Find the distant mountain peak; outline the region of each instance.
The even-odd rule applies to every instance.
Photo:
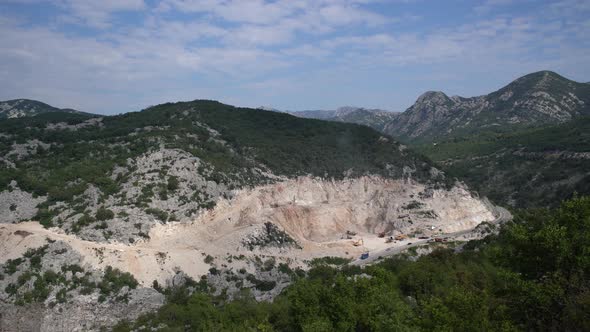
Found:
[[[540,90],[549,89],[555,84],[563,84],[576,83],[552,71],[544,70],[546,71],[540,71],[525,75],[515,80],[506,86],[505,88],[510,88],[516,86],[523,86],[524,88]]]
[[[443,104],[449,102],[451,99],[444,93],[440,91],[427,91],[418,97],[416,103],[425,104],[423,103],[438,104]]]
[[[385,133],[408,139],[424,139],[428,140],[437,139],[445,136],[484,130],[506,130],[514,125],[523,126],[535,126],[562,123],[570,120],[577,116],[590,115],[590,86],[570,80],[552,71],[544,70],[525,75],[515,80],[498,90],[487,95],[468,98],[454,96],[450,98],[441,91],[429,91],[422,94],[414,104],[392,122],[385,126]]]

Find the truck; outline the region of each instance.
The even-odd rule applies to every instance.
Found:
[[[364,260],[368,258],[369,257],[369,253],[367,251],[366,253],[362,253],[360,257],[361,260]]]

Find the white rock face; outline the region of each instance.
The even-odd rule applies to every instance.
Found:
[[[75,125],[71,125],[64,122],[54,123],[49,123],[45,126],[47,130],[71,130],[75,131],[84,128],[96,126],[100,128],[104,126],[102,122],[104,118],[100,117],[97,118],[92,118]]]
[[[12,157],[17,159],[21,159],[26,157],[30,155],[33,155],[37,153],[37,149],[48,150],[51,146],[51,144],[45,143],[40,141],[36,139],[35,139],[25,142],[27,143],[20,144],[16,143],[16,142],[12,144],[11,150],[6,157]]]
[[[19,189],[15,181],[13,181],[10,186],[13,190],[7,190],[0,192],[0,223],[12,223],[24,220],[30,220],[38,212],[37,205],[46,200],[45,196],[38,197],[34,198],[32,194]]]
[[[442,189],[430,189],[420,184],[374,177],[367,177],[337,181],[331,181],[303,177],[297,179],[239,192],[233,200],[220,202],[217,207],[198,220],[216,233],[224,233],[231,228],[241,228],[257,224],[268,222],[278,225],[299,242],[314,244],[339,240],[347,230],[371,234],[385,232],[393,234],[400,233],[408,233],[418,230],[428,232],[427,225],[448,233],[474,227],[484,221],[494,220],[494,216],[489,206],[461,187],[455,187],[449,191]]]

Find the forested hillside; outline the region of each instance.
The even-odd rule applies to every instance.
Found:
[[[590,195],[590,118],[584,117],[562,125],[497,134],[483,134],[440,141],[436,144],[417,145],[415,148],[439,163],[449,174],[464,180],[483,195],[488,196],[496,202],[517,207],[532,207],[555,206],[564,199],[570,198],[574,193]]]

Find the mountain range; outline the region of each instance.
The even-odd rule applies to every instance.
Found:
[[[293,290],[282,291],[292,283],[329,278],[332,265],[352,263],[342,268],[350,274],[320,288],[331,289],[340,282],[370,283],[385,270],[364,267],[388,256],[433,254],[424,258],[444,267],[455,252],[443,248],[498,233],[498,228],[513,217],[496,203],[517,209],[546,207],[579,194],[590,194],[590,128],[588,84],[572,82],[550,71],[530,74],[489,95],[471,98],[449,97],[441,92],[426,92],[403,114],[348,106],[331,111],[282,112],[267,108],[241,108],[209,100],[167,103],[120,115],[104,116],[56,108],[40,102],[23,99],[1,102],[0,146],[0,330],[50,330],[59,323],[74,327],[65,330],[97,330],[159,310],[171,310],[169,305],[193,305],[196,297],[206,294],[218,301],[292,299]],[[391,268],[424,271],[399,257],[382,263]],[[399,278],[406,289],[420,279],[402,272],[384,284]],[[158,319],[175,319],[175,315],[160,314],[151,326],[159,326]],[[456,247],[460,251],[479,245],[477,241]],[[464,280],[463,272],[447,274]],[[415,299],[408,302],[408,308],[416,306]],[[553,247],[553,236],[546,241]]]
[[[466,98],[458,96],[450,97],[439,91],[429,91],[419,96],[416,102],[404,112],[398,113],[358,108],[340,114],[336,111],[304,111],[291,113],[299,116],[369,125],[375,129],[399,139],[409,144],[431,142],[451,137],[465,136],[485,131],[494,132],[504,132],[522,128],[564,123],[577,117],[590,115],[590,84],[574,82],[554,72],[548,71],[541,71],[523,76],[504,87],[487,95]]]
[[[299,117],[320,119],[323,120],[354,123],[369,126],[379,131],[383,131],[387,125],[397,117],[399,113],[375,109],[369,109],[358,107],[353,107],[347,106],[345,107],[341,107],[335,110],[309,110],[305,111],[289,112],[291,114]]]

